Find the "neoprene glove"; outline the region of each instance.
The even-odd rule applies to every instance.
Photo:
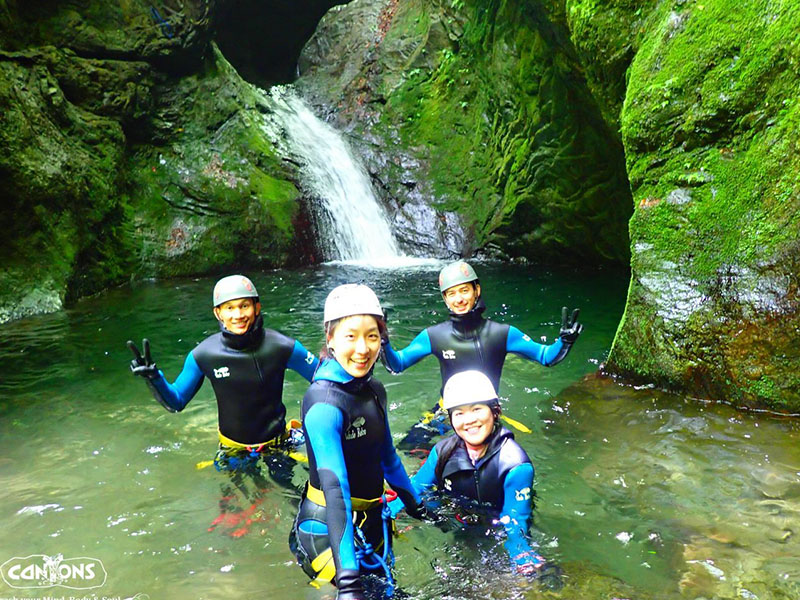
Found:
[[[413,518],[424,521],[436,523],[440,522],[443,519],[437,513],[426,506],[424,502],[420,502],[415,508],[411,509],[406,506],[406,512]]]
[[[562,321],[559,336],[563,343],[568,344],[573,344],[582,332],[583,326],[577,321],[580,309],[574,309],[570,317],[568,317],[568,309],[565,305],[562,309]]]
[[[128,340],[127,345],[134,355],[134,359],[130,362],[130,369],[133,374],[139,376],[152,380],[160,376],[158,369],[151,357],[149,340],[144,338],[142,342],[144,354],[143,356],[133,341]]]

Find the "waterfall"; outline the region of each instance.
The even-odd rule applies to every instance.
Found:
[[[300,97],[290,87],[276,86],[269,91],[278,127],[286,138],[284,144],[291,155],[298,158],[302,165],[300,172],[303,187],[320,201],[313,211],[320,239],[325,260],[365,262],[373,264],[404,263],[408,260],[398,247],[384,210],[376,199],[368,176],[339,132],[316,117]]]

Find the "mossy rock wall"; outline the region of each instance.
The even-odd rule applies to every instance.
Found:
[[[244,82],[211,42],[216,2],[193,0],[159,3],[157,16],[149,3],[128,0],[117,3],[94,1],[82,3],[1,1],[0,6],[0,213],[8,233],[0,255],[0,322],[63,307],[64,302],[137,277],[184,275],[257,265],[274,266],[302,262],[295,226],[302,213],[292,174],[277,156],[258,122],[268,108],[260,92]]]
[[[626,310],[607,363],[610,372],[682,390],[703,398],[800,411],[800,320],[798,286],[800,275],[800,157],[798,150],[800,79],[800,5],[790,2],[709,0],[659,3],[648,17],[640,46],[630,68],[621,124],[635,211],[630,224],[632,276]]]
[[[378,181],[407,181],[406,190],[388,187],[389,199],[402,205],[409,193],[423,187],[429,203],[443,211],[457,212],[471,236],[462,253],[494,245],[504,254],[543,261],[591,263],[628,261],[627,221],[632,208],[619,138],[603,119],[602,112],[589,91],[566,27],[540,2],[408,0],[361,0],[329,12],[301,58],[301,87],[323,111],[328,110],[343,127],[394,159],[369,161]]]

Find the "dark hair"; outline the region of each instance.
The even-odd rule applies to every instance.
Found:
[[[321,359],[333,358],[333,354],[329,352],[328,343],[328,339],[333,333],[336,328],[343,320],[356,315],[348,315],[348,316],[335,319],[324,324],[324,333],[325,337],[324,342],[319,354]],[[378,326],[379,332],[382,340],[386,338],[388,334],[387,324],[383,318],[373,315],[368,315],[374,317]]]
[[[452,456],[459,444],[463,442],[457,434],[455,432],[443,442],[437,457],[437,463],[435,467],[435,474],[437,485],[441,484],[444,468],[446,464]],[[502,411],[499,402],[495,401],[489,404],[494,420],[493,429],[487,437],[487,440],[496,433],[500,426],[499,418]]]

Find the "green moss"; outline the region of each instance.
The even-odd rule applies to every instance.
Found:
[[[457,53],[447,47],[438,53],[432,71],[416,70],[387,99],[383,125],[398,128],[405,146],[430,150],[430,182],[435,194],[442,199],[441,208],[460,212],[476,237],[477,246],[497,241],[513,255],[521,254],[541,259],[620,260],[627,258],[626,224],[630,209],[627,185],[622,169],[622,156],[578,74],[578,66],[561,30],[550,22],[539,4],[496,2],[487,4],[467,2],[464,9],[468,15]]]
[[[271,217],[276,227],[286,236],[290,238],[293,234],[293,221],[296,216],[300,194],[296,187],[290,182],[273,177],[258,169],[254,169],[249,178],[251,194],[260,201],[262,207]]]
[[[774,326],[775,313],[790,321],[797,312],[797,241],[800,237],[800,158],[797,141],[800,113],[796,100],[800,87],[800,48],[793,33],[800,22],[800,7],[786,3],[768,6],[760,2],[735,3],[725,0],[702,2],[661,3],[648,20],[652,27],[643,37],[640,50],[632,64],[622,120],[622,134],[636,210],[629,226],[634,252],[628,305],[609,358],[611,368],[707,397],[727,399],[731,402],[800,408],[800,388],[796,375],[800,361],[785,328]],[[702,301],[679,319],[659,316],[669,298],[644,281],[672,277],[677,285],[688,285]]]

